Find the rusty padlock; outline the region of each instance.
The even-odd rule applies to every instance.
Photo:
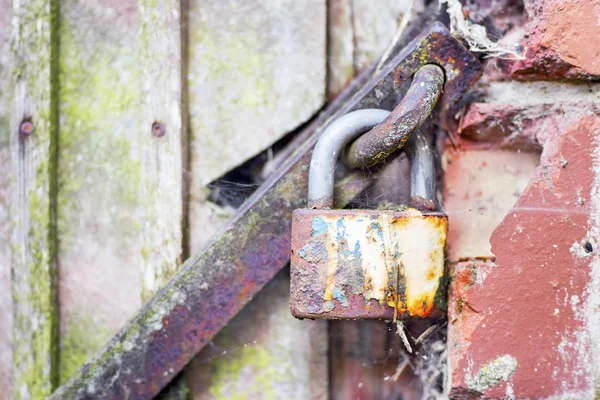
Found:
[[[292,225],[291,284],[291,313],[298,318],[341,319],[377,319],[390,320],[409,316],[436,317],[443,315],[445,302],[445,247],[447,231],[447,216],[435,210],[435,164],[433,152],[420,132],[413,134],[405,148],[411,164],[411,205],[418,207],[397,211],[389,210],[333,209],[333,176],[337,158],[348,142],[383,121],[390,112],[370,109],[352,112],[336,120],[323,134],[316,146],[310,163],[309,180],[308,208],[294,210]]]

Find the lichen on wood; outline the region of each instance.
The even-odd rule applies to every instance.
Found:
[[[61,41],[60,64],[60,135],[58,213],[60,240],[60,260],[61,334],[64,339],[61,344],[61,381],[63,381],[89,357],[141,307],[141,275],[139,267],[140,241],[140,226],[138,213],[140,177],[138,132],[141,98],[136,51],[136,28],[137,0],[130,0],[113,3],[90,2],[81,0],[61,0],[60,37]],[[81,316],[92,316],[95,329],[89,330],[84,326],[90,322]],[[74,343],[82,332],[86,332],[85,342]]]
[[[188,76],[192,138],[192,187],[201,187],[268,147],[282,136],[310,118],[323,105],[325,90],[325,1],[298,2],[289,0],[276,2],[247,2],[237,0],[217,2],[190,1],[189,13],[190,59]]]
[[[139,139],[141,150],[141,188],[142,274],[142,297],[147,300],[169,280],[180,264],[182,249],[182,147],[183,143],[181,103],[181,77],[180,2],[176,0],[139,0],[138,58],[142,69],[141,89],[143,97]]]
[[[57,246],[56,223],[56,169],[58,142],[58,89],[57,85],[58,37],[58,0],[27,0],[13,3],[13,27],[11,44],[12,54],[11,87],[13,93],[10,121],[10,137],[11,161],[13,180],[11,190],[11,254],[14,327],[13,332],[14,394],[17,399],[34,399],[47,397],[58,384],[58,323],[56,257]],[[20,127],[23,121],[31,121],[34,130],[29,134],[20,134]]]
[[[11,289],[10,218],[9,214],[10,198],[11,174],[0,174],[0,313],[3,317],[0,326],[0,392],[9,400],[13,398],[13,390],[12,367],[13,363],[12,344],[13,317],[12,312],[13,303]],[[11,166],[10,143],[10,105],[12,97],[10,91],[10,58],[11,48],[10,44],[12,9],[12,0],[0,0],[0,165]]]

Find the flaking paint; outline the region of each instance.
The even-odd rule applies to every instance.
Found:
[[[299,210],[295,212],[292,231],[292,304],[299,309],[319,317],[340,317],[339,308],[350,307],[348,297],[357,295],[364,297],[364,307],[369,309],[371,301],[397,309],[399,315],[426,317],[432,312],[444,273],[444,251],[447,228],[447,218],[441,214],[425,215],[413,208],[401,212],[354,210]],[[307,301],[306,296],[318,296]],[[302,290],[307,285],[311,286],[309,290]],[[360,318],[360,313],[354,316]]]

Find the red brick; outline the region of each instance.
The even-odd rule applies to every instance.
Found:
[[[525,2],[529,20],[527,27],[528,38],[521,44],[526,50],[525,60],[508,63],[507,72],[512,75],[536,79],[563,78],[592,78],[600,76],[600,48],[597,44],[600,36],[600,3],[596,0],[529,0]]]
[[[593,285],[599,285],[591,278],[598,275],[598,241],[591,233],[599,230],[592,211],[599,199],[592,199],[591,192],[594,183],[593,155],[597,150],[596,136],[600,135],[600,121],[588,115],[562,132],[555,132],[547,138],[536,176],[529,184],[514,207],[491,235],[492,252],[496,255],[495,264],[461,263],[456,266],[450,308],[450,339],[453,392],[457,397],[472,395],[475,388],[488,397],[545,398],[551,396],[559,398],[593,398],[595,381],[599,368],[599,355],[593,343],[598,333],[597,320],[597,299]],[[584,251],[587,241],[592,245],[593,253]]]

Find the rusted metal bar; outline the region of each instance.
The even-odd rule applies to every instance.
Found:
[[[271,175],[269,179],[243,204],[222,232],[204,252],[189,259],[171,281],[98,353],[53,394],[52,399],[149,399],[159,392],[214,336],[289,260],[291,216],[293,210],[306,205],[307,173],[312,150],[320,134],[332,121],[353,110],[377,107],[391,95],[422,66],[429,63],[436,63],[444,68],[448,77],[442,98],[445,107],[456,102],[460,97],[481,75],[481,65],[450,33],[443,25],[435,23],[429,27],[366,82],[354,96],[332,113],[326,121],[311,132],[305,143]]]
[[[345,163],[352,167],[369,166],[380,162],[396,150],[403,146],[413,132],[420,127],[433,110],[442,92],[444,81],[444,73],[441,67],[434,64],[422,66],[415,74],[410,88],[400,103],[388,117],[385,121],[361,136],[352,143],[345,155]]]

